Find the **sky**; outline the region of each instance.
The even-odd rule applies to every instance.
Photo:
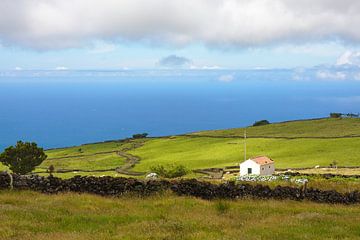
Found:
[[[79,0],[0,0],[0,70],[23,70],[38,69],[53,70],[82,69],[150,69],[154,68],[218,69],[307,68],[318,66],[360,66],[360,1],[355,0],[213,0]],[[343,79],[342,73],[334,72],[330,77],[337,79]],[[318,77],[329,77],[329,72],[318,72]]]

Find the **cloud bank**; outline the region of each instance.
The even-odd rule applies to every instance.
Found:
[[[170,68],[179,68],[187,66],[191,63],[191,60],[187,58],[178,56],[176,55],[170,55],[168,56],[163,58],[159,60],[159,64],[161,67]]]
[[[2,43],[37,49],[53,49],[78,47],[95,40],[138,41],[154,44],[162,44],[174,46],[182,46],[193,43],[200,43],[210,46],[233,46],[244,47],[291,42],[307,42],[340,39],[346,42],[360,43],[360,33],[358,29],[360,24],[360,0],[252,0],[194,0],[190,1],[176,0],[47,0],[0,0],[0,39]]]

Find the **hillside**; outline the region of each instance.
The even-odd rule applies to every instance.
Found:
[[[190,169],[195,169],[230,166],[236,165],[244,159],[243,128],[222,130],[206,131],[170,137],[140,139],[125,141],[117,141],[84,145],[76,147],[50,150],[46,152],[49,157],[36,171],[44,172],[50,165],[54,165],[56,170],[67,170],[67,172],[57,174],[62,177],[69,177],[80,174],[85,175],[100,175],[121,176],[114,170],[125,166],[127,170],[145,173],[149,171],[151,167],[160,164],[181,164]],[[316,120],[310,120],[276,123],[263,126],[247,128],[248,137],[247,142],[247,158],[260,155],[266,155],[275,160],[277,168],[311,167],[318,165],[327,166],[334,161],[343,166],[360,166],[360,136],[360,119],[320,119]],[[129,157],[135,157],[140,160],[136,163],[129,163]]]
[[[243,139],[214,138],[206,137],[193,138],[185,137],[178,137],[170,139],[155,139],[147,141],[143,147],[130,151],[130,153],[141,157],[141,162],[133,168],[138,171],[146,171],[152,166],[159,164],[164,164],[173,163],[182,164],[191,169],[215,167],[220,167],[236,165],[244,160],[244,154]],[[336,160],[340,166],[356,166],[360,165],[360,155],[359,150],[360,142],[360,138],[328,139],[276,139],[252,138],[247,140],[247,158],[255,156],[264,155],[268,156],[275,160],[277,168],[308,167],[313,167],[316,165],[328,166],[332,161]]]
[[[273,137],[294,138],[298,138],[302,137],[307,138],[328,138],[360,136],[360,118],[346,118],[342,119],[326,118],[321,119],[291,121],[287,122],[275,123],[263,126],[251,127],[246,127],[247,137],[265,137],[269,138]],[[193,133],[193,135],[204,136],[215,136],[220,137],[243,136],[245,128],[234,128],[232,129],[204,131]]]

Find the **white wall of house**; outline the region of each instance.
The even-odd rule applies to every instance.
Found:
[[[261,165],[260,168],[260,175],[271,175],[275,172],[275,168],[274,163],[270,163],[272,164]]]
[[[259,175],[260,173],[260,165],[249,159],[240,164],[240,174],[241,176],[245,175],[254,174]],[[251,173],[249,173],[249,169],[251,169]]]
[[[270,175],[274,174],[275,170],[275,166],[274,163],[267,164],[263,165],[260,165],[250,159],[245,161],[240,164],[240,176],[253,174],[256,175]]]

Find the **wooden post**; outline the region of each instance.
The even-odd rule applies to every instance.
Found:
[[[13,190],[13,177],[9,172],[5,171],[8,175],[10,179],[10,183],[9,184],[10,190]]]

